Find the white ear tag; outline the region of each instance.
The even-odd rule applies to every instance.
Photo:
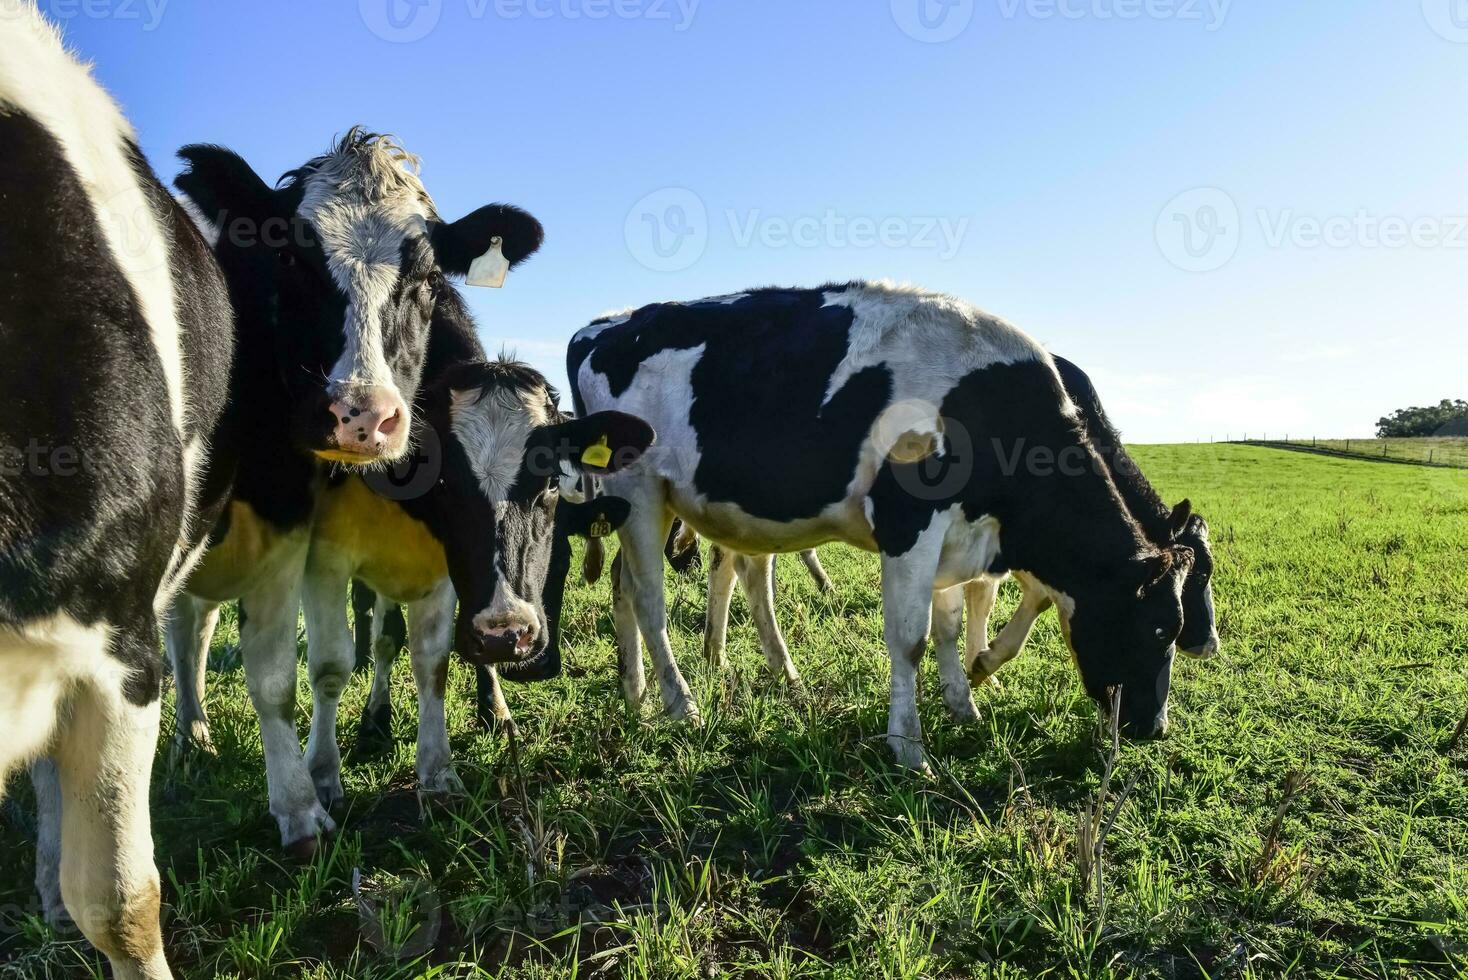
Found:
[[[503,287],[510,265],[503,253],[503,239],[496,235],[491,241],[491,247],[489,251],[474,260],[471,264],[465,281],[469,286],[498,288]]]

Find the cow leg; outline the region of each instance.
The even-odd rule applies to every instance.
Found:
[[[987,652],[979,656],[970,669],[970,675],[978,683],[992,676],[1004,665],[1019,655],[1036,621],[1053,603],[1044,589],[1031,579],[1018,574],[1016,578],[1023,590],[1021,603],[1014,616],[1000,632]]]
[[[641,649],[641,635],[637,624],[632,582],[625,568],[623,554],[620,550],[612,564],[613,615],[622,688],[625,699],[630,706],[640,706],[645,695],[646,679]]]
[[[800,676],[791,658],[777,622],[774,601],[774,555],[757,556],[736,556],[735,567],[745,592],[759,635],[762,649],[772,674],[783,678],[790,688],[799,691],[803,686]]]
[[[307,664],[313,704],[305,761],[320,803],[329,811],[345,797],[341,777],[341,758],[337,733],[337,717],[341,697],[353,673],[356,659],[352,632],[347,617],[346,599],[352,577],[346,570],[310,568],[303,582],[304,611],[308,642]]]
[[[960,637],[962,633],[965,591],[960,585],[935,592],[932,597],[932,629],[941,687],[945,703],[953,719],[960,724],[975,723],[979,717],[959,646]]]
[[[418,698],[418,731],[416,751],[416,770],[420,792],[432,795],[463,794],[464,788],[453,767],[447,729],[445,700],[457,597],[451,581],[445,578],[428,598],[409,604],[409,648]]]
[[[605,542],[599,538],[591,538],[586,541],[583,562],[583,577],[586,584],[595,585],[600,579],[604,569],[606,557],[606,549]]]
[[[887,742],[900,766],[927,771],[921,723],[917,707],[918,676],[931,625],[934,587],[942,544],[949,523],[936,517],[929,528],[922,532],[910,549],[899,555],[881,554],[884,634],[891,664],[891,691]]]
[[[392,732],[391,674],[406,637],[387,631],[391,602],[378,596],[370,615],[370,639],[372,678],[367,703],[364,709],[354,753],[366,758],[382,754],[392,747]]]
[[[834,586],[823,566],[815,549],[808,549],[799,554],[802,560],[820,592],[824,594],[829,594],[834,590]]]
[[[305,860],[315,854],[318,835],[336,828],[320,801],[302,753],[295,713],[297,678],[297,625],[304,560],[304,547],[299,561],[287,563],[271,580],[240,601],[246,616],[242,627],[241,644],[248,691],[259,718],[267,773],[270,812],[278,822],[283,846]],[[345,608],[345,589],[339,595]]]
[[[98,679],[74,690],[67,719],[58,726],[54,755],[63,802],[61,821],[61,889],[67,908],[89,942],[108,957],[116,980],[166,980],[172,976],[164,956],[159,918],[161,890],[154,857],[149,808],[149,781],[160,725],[160,700],[155,698],[143,706],[134,705],[125,695],[119,678]],[[131,639],[152,654],[157,645],[156,627],[150,623],[131,634]]]
[[[182,593],[175,598],[166,620],[165,644],[174,677],[176,696],[175,749],[179,751],[197,748],[212,755],[216,754],[210,734],[205,705],[205,685],[209,647],[219,619],[219,605]]]
[[[653,662],[666,712],[671,718],[701,724],[701,713],[673,656],[667,622],[663,549],[671,527],[672,517],[659,494],[640,487],[634,488],[632,494],[619,494],[609,484],[608,492],[626,497],[632,502],[631,516],[620,531],[623,589],[630,582],[636,620]]]
[[[37,843],[35,885],[41,899],[43,915],[47,922],[60,928],[69,918],[65,908],[61,890],[62,800],[60,778],[54,759],[44,757],[33,762],[30,772],[37,803],[38,838]]]
[[[518,727],[508,707],[497,670],[491,667],[482,667],[479,680],[480,684],[481,712],[487,712],[496,731],[502,732],[510,738],[518,737]]]
[[[726,647],[729,615],[736,578],[736,555],[717,545],[711,545],[709,563],[709,575],[704,650],[706,661],[724,671],[729,669]]]
[[[992,576],[985,576],[965,584],[964,589],[967,612],[967,624],[965,662],[967,671],[976,680],[982,680],[974,676],[974,667],[979,658],[989,650],[989,622],[997,597],[1000,580]],[[984,680],[991,686],[998,687],[998,681],[990,675]]]

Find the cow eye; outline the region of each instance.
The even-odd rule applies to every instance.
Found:
[[[1166,630],[1161,627],[1157,627],[1154,632],[1155,637],[1160,641],[1165,640],[1167,636]]]
[[[284,268],[292,268],[296,263],[296,258],[289,248],[281,248],[277,250],[277,258],[280,265]]]

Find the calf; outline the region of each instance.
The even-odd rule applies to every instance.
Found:
[[[142,157],[136,136],[110,98],[66,51],[55,29],[28,3],[0,18],[0,136],[6,159],[0,170],[0,384],[7,406],[0,418],[0,733],[0,794],[10,771],[46,753],[52,758],[37,769],[44,826],[61,834],[43,853],[60,861],[48,874],[89,941],[107,956],[115,978],[168,978],[159,923],[160,886],[150,830],[149,781],[159,728],[161,669],[157,652],[159,617],[195,559],[214,506],[207,467],[208,437],[224,404],[231,359],[231,312],[224,282],[208,248]],[[46,862],[37,877],[49,893]]]
[[[984,575],[1001,550],[1010,566],[1030,572],[1062,599],[1067,637],[1089,694],[1099,702],[1118,692],[1122,726],[1130,736],[1151,737],[1164,731],[1173,646],[1181,627],[1180,588],[1194,557],[1186,547],[1156,548],[1131,516],[1046,351],[1018,329],[953,298],[885,284],[852,283],[811,290],[770,289],[688,304],[661,304],[595,322],[573,337],[567,363],[577,412],[619,409],[647,419],[661,439],[638,467],[606,479],[608,491],[630,500],[633,514],[620,532],[623,562],[613,602],[626,696],[636,703],[645,689],[639,638],[647,640],[669,715],[697,721],[698,709],[672,655],[668,640],[661,552],[674,513],[716,544],[751,555],[804,549],[837,540],[880,553],[885,637],[893,670],[887,741],[901,764],[926,764],[914,696],[917,667],[932,632],[948,709],[963,721],[977,718],[959,646],[964,584]]]
[[[350,581],[358,578],[385,600],[408,604],[408,637],[419,707],[417,766],[420,792],[445,793],[462,789],[451,765],[444,705],[450,648],[492,673],[495,664],[521,674],[559,665],[558,631],[562,591],[571,560],[570,536],[609,532],[626,517],[626,502],[611,499],[589,502],[560,499],[563,482],[576,487],[575,470],[601,475],[631,464],[652,443],[653,433],[643,422],[612,411],[572,421],[559,412],[558,395],[537,370],[513,360],[485,360],[467,312],[456,303],[442,302],[435,322],[414,458],[391,478],[347,476],[332,481],[318,506],[307,567],[305,605],[314,711],[305,764],[326,806],[342,798],[335,716],[341,691],[353,669],[354,651],[344,600]],[[373,688],[362,726],[368,745],[389,735],[391,711],[389,680],[398,645],[375,644]]]
[[[214,248],[227,278],[239,322],[240,354],[220,440],[238,456],[237,478],[227,511],[211,538],[210,549],[168,617],[167,645],[177,684],[177,736],[180,746],[210,747],[208,724],[202,701],[204,658],[221,603],[238,598],[242,612],[241,648],[249,694],[260,718],[272,811],[285,845],[303,855],[313,852],[319,832],[335,827],[302,758],[295,716],[296,629],[313,520],[332,465],[351,469],[380,467],[406,456],[419,418],[414,410],[430,346],[431,324],[442,303],[458,304],[448,277],[463,277],[472,285],[499,285],[506,271],[539,249],[543,233],[537,220],[516,208],[490,204],[453,223],[443,222],[417,173],[417,160],[391,138],[353,129],[327,152],[286,175],[276,189],[267,186],[239,156],[217,147],[193,146],[181,151],[189,169],[176,180],[218,242]]]

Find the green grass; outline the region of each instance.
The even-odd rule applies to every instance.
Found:
[[[1295,439],[1258,443],[1264,445],[1306,448],[1322,452],[1371,460],[1385,459],[1464,468],[1468,468],[1468,437],[1433,437],[1429,438],[1360,439],[1352,440],[1324,439]]]
[[[947,721],[931,665],[923,711],[938,774],[929,779],[893,770],[883,746],[887,692],[875,559],[840,548],[826,554],[838,594],[819,597],[796,561],[782,558],[779,610],[810,697],[795,701],[765,677],[753,628],[738,601],[730,639],[736,673],[717,677],[701,662],[702,583],[669,582],[675,646],[708,716],[700,732],[625,711],[617,693],[606,587],[573,589],[566,617],[571,677],[509,692],[523,734],[517,765],[503,740],[474,728],[469,670],[453,669],[450,731],[470,797],[420,814],[413,787],[411,681],[403,663],[395,680],[400,746],[390,759],[348,767],[344,830],[308,868],[284,860],[266,809],[261,747],[226,623],[210,692],[219,758],[176,770],[160,755],[153,812],[167,905],[166,944],[182,977],[377,979],[421,977],[1325,977],[1468,976],[1468,744],[1451,757],[1443,750],[1468,705],[1468,473],[1372,464],[1232,445],[1138,448],[1138,458],[1169,499],[1189,495],[1213,525],[1223,657],[1177,667],[1170,739],[1122,748],[1107,810],[1135,776],[1105,848],[1103,911],[1077,877],[1076,830],[1102,779],[1095,711],[1083,695],[1052,617],[1043,618],[1027,653],[1003,672],[1004,690],[979,692],[983,723],[962,729]],[[29,791],[14,783],[0,836],[0,978],[105,975],[86,946],[30,919]],[[359,677],[344,699],[344,729],[354,728],[367,688]],[[356,870],[374,914],[364,921],[350,886]],[[1305,782],[1280,805],[1292,773]],[[1017,599],[1008,587],[997,620]]]

